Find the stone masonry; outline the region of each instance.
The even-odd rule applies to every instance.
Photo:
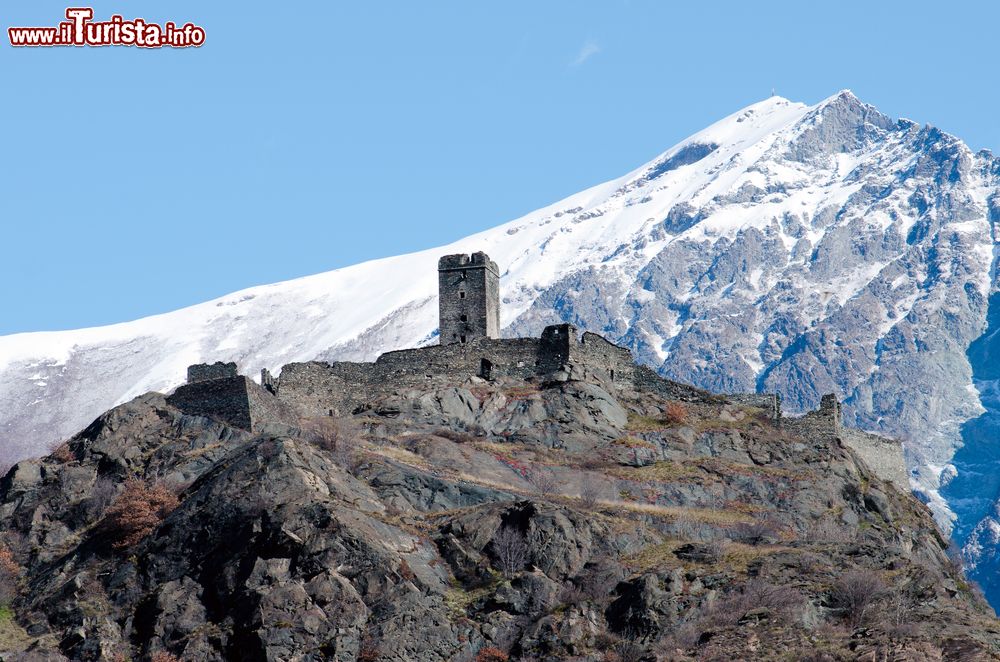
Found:
[[[225,363],[221,362],[217,362],[213,364],[199,364],[190,366],[187,371],[187,383],[192,383],[217,379],[236,377],[238,376],[237,365],[233,362]]]
[[[441,344],[384,353],[371,363],[339,362],[313,362],[285,364],[278,378],[263,370],[260,385],[238,374],[235,363],[190,366],[187,384],[177,389],[167,400],[188,413],[215,417],[241,428],[255,431],[263,420],[283,420],[294,424],[304,417],[347,416],[368,410],[374,402],[408,389],[425,390],[451,387],[477,379],[487,381],[512,379],[544,385],[568,381],[585,381],[597,384],[613,395],[617,391],[653,392],[667,399],[695,402],[715,402],[719,396],[663,378],[650,368],[636,364],[630,351],[588,331],[581,335],[573,324],[548,325],[538,338],[499,339],[499,269],[485,253],[443,256],[439,262]],[[764,410],[772,420],[803,433],[839,441],[854,450],[878,475],[908,491],[908,479],[900,443],[861,431],[842,429],[840,404],[834,394],[824,395],[819,410],[797,418],[782,418],[779,395],[750,393],[726,395],[727,401]]]
[[[462,254],[442,256],[438,264],[439,283],[439,332],[440,344],[462,344],[482,338],[499,338],[499,268],[485,253],[477,252],[470,256]]]

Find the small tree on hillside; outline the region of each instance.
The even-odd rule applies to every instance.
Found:
[[[524,535],[515,528],[508,526],[503,526],[494,536],[491,543],[493,553],[497,560],[498,568],[508,579],[513,577],[524,568],[529,556],[529,549]]]

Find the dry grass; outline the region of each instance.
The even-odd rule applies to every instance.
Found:
[[[396,446],[388,445],[369,449],[370,454],[381,456],[399,463],[413,467],[422,470],[429,470],[431,466],[427,459],[413,452]]]
[[[672,520],[685,519],[702,523],[726,526],[753,522],[754,518],[750,515],[731,509],[718,509],[676,506],[667,506],[637,502],[603,502],[606,506],[657,517],[667,518]]]
[[[542,391],[537,387],[526,386],[524,387],[513,387],[503,391],[504,395],[509,399],[516,400],[520,400],[529,399],[538,394]]]
[[[664,569],[683,566],[683,564],[672,552],[685,542],[675,539],[669,539],[659,543],[648,545],[634,554],[622,560],[635,572],[644,572],[656,568]]]
[[[619,446],[631,449],[640,448],[655,450],[659,449],[657,445],[651,442],[632,436],[627,436],[616,439],[612,443],[613,446]]]
[[[670,424],[661,418],[629,413],[626,431],[633,432],[651,432],[660,431],[667,428]]]
[[[687,567],[691,564],[676,557],[674,551],[688,541],[670,538],[659,543],[648,545],[638,552],[624,559],[625,563],[635,572],[644,572],[658,568],[665,569],[680,567]],[[723,546],[723,551],[719,565],[735,572],[744,573],[753,561],[772,554],[795,551],[793,548],[778,545],[754,546],[731,542],[726,542]]]
[[[15,620],[13,611],[6,607],[0,607],[0,651],[11,652],[20,652],[32,640],[24,629],[19,626]]]
[[[705,477],[696,465],[682,462],[662,461],[641,467],[617,467],[609,471],[608,474],[626,480],[640,482],[652,481],[665,482],[677,482]]]
[[[446,607],[453,619],[467,617],[467,609],[474,603],[494,593],[503,580],[498,574],[493,582],[468,590],[457,586],[445,592],[444,601]]]

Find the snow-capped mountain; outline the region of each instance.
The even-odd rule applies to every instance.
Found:
[[[234,359],[245,374],[309,359],[372,359],[383,351],[436,341],[436,259],[443,253],[486,251],[500,266],[505,335],[536,334],[547,322],[570,321],[631,347],[639,359],[675,379],[720,391],[778,391],[790,412],[813,408],[825,391],[841,395],[848,424],[904,437],[915,488],[925,495],[942,523],[953,518],[938,490],[955,471],[951,460],[962,441],[962,424],[984,413],[967,351],[986,329],[990,295],[996,291],[994,226],[1000,218],[1000,161],[987,152],[973,153],[958,138],[907,120],[893,120],[844,91],[812,107],[774,96],[741,110],[685,140],[634,171],[501,226],[428,251],[379,260],[302,279],[245,290],[211,302],[130,323],[70,332],[22,334],[0,338],[0,445],[9,459],[30,456],[81,428],[103,410],[149,390],[167,391],[182,382],[189,363]],[[972,520],[990,512],[991,493],[969,509]]]

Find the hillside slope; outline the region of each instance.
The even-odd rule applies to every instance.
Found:
[[[24,334],[0,338],[0,446],[15,457],[37,455],[47,445],[76,432],[101,411],[150,390],[167,391],[181,382],[185,365],[205,360],[235,360],[246,373],[312,358],[371,359],[382,351],[434,341],[436,329],[435,259],[443,253],[486,251],[501,265],[505,334],[534,336],[547,322],[570,321],[630,347],[641,360],[671,377],[717,391],[778,391],[790,412],[813,408],[822,392],[838,392],[852,424],[906,438],[913,480],[946,527],[953,517],[937,490],[955,471],[949,466],[961,438],[961,424],[983,412],[966,350],[986,328],[989,295],[995,286],[993,224],[1000,213],[996,194],[1000,164],[988,153],[973,154],[960,140],[933,128],[888,118],[845,91],[811,107],[774,96],[730,116],[683,141],[640,168],[499,227],[429,251],[375,261],[303,279],[251,289],[186,309],[122,325],[62,333]],[[964,500],[961,515],[970,525],[989,512],[992,494]]]
[[[350,417],[263,421],[256,433],[181,412],[160,394],[146,394],[105,414],[49,458],[21,463],[0,481],[0,651],[33,651],[38,659],[148,659],[157,652],[197,660],[376,660],[409,662],[560,659],[598,661],[771,659],[848,660],[893,659],[1000,660],[1000,622],[946,554],[947,544],[926,506],[873,473],[852,451],[814,425],[776,424],[771,413],[691,389],[676,399],[584,381],[484,380],[474,377],[450,386],[399,390]],[[15,621],[2,606],[13,591]]]

